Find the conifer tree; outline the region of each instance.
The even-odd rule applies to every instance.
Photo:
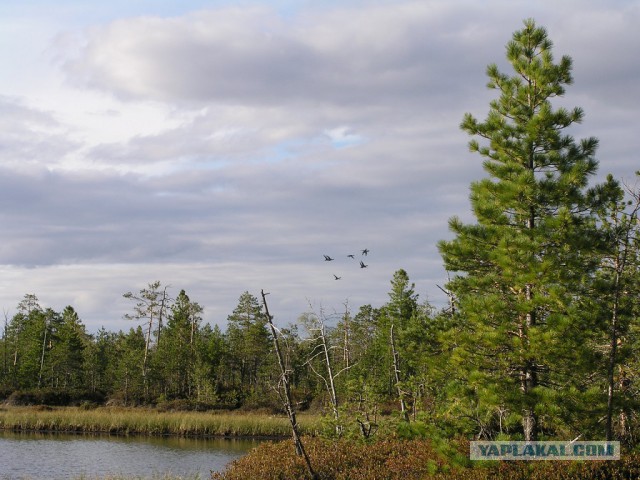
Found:
[[[258,376],[260,369],[265,363],[270,347],[270,336],[266,326],[267,322],[258,299],[246,290],[240,297],[237,305],[232,314],[227,317],[228,324],[227,335],[230,347],[230,360],[235,369],[240,373],[240,381],[242,385],[247,384],[255,388],[258,383]]]
[[[185,291],[181,290],[170,310],[162,341],[157,348],[157,369],[162,380],[163,388],[167,396],[176,396],[180,398],[187,398],[191,393],[193,385],[192,377],[196,358],[196,342],[200,331],[201,315],[203,309],[198,303],[191,301]]]
[[[415,285],[410,282],[408,274],[405,270],[401,269],[394,273],[389,294],[389,302],[384,306],[380,331],[389,343],[394,384],[396,389],[403,419],[408,422],[408,414],[406,398],[408,393],[404,383],[411,372],[407,372],[407,364],[403,339],[405,333],[418,310],[418,295],[414,292]]]
[[[141,325],[135,329],[131,328],[127,334],[120,331],[117,336],[114,343],[114,352],[117,357],[117,364],[114,373],[114,395],[120,398],[124,405],[135,405],[141,403],[146,395],[145,388],[146,379],[141,367],[143,360],[146,344],[145,337]]]
[[[52,370],[55,385],[67,388],[79,388],[83,385],[84,367],[84,351],[88,343],[89,339],[84,326],[73,306],[66,306],[57,323],[57,327],[53,333],[54,341],[50,342]]]
[[[41,370],[42,348],[47,330],[45,310],[41,307],[35,294],[27,294],[18,305],[17,312],[8,323],[6,339],[9,349],[8,375],[12,378],[13,388],[33,388],[37,386],[38,376]]]
[[[506,48],[507,58],[513,69],[511,76],[500,72],[496,65],[488,66],[489,88],[497,91],[499,97],[491,102],[487,118],[481,122],[468,113],[464,117],[460,127],[471,136],[470,150],[484,157],[483,166],[489,177],[472,183],[470,199],[477,224],[465,224],[455,217],[448,222],[455,238],[438,243],[446,269],[457,274],[446,287],[457,299],[456,310],[458,333],[453,339],[458,362],[465,371],[465,391],[483,412],[496,412],[501,428],[503,419],[510,419],[512,431],[518,423],[524,440],[535,440],[542,431],[553,433],[559,428],[563,412],[577,393],[572,389],[583,365],[590,359],[585,340],[591,329],[581,303],[581,293],[597,266],[594,212],[608,194],[616,190],[616,183],[588,188],[589,179],[596,173],[597,138],[576,141],[564,131],[584,118],[581,108],[554,108],[552,101],[565,93],[565,86],[572,84],[572,61],[567,55],[554,64],[552,45],[545,29],[537,26],[533,20],[525,20],[523,29],[514,33]]]
[[[103,326],[95,335],[91,336],[91,341],[87,343],[84,353],[84,362],[85,382],[87,390],[93,393],[103,394],[112,391],[115,376],[114,371],[119,357],[113,353],[115,349],[115,345],[118,335],[113,332],[108,332]]]
[[[640,293],[639,274],[640,268],[640,192],[627,188],[628,199],[624,198],[621,190],[617,196],[613,196],[599,213],[599,229],[607,246],[601,257],[600,267],[594,285],[593,310],[601,315],[604,338],[599,338],[600,349],[605,351],[606,375],[606,396],[605,433],[607,442],[614,439],[614,423],[617,423],[617,438],[625,440],[626,433],[625,420],[628,411],[637,410],[638,402],[631,394],[632,375],[630,365],[634,352],[634,327],[637,328],[637,310]],[[608,345],[603,349],[601,345]]]

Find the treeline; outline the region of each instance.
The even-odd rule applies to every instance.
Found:
[[[134,326],[128,331],[110,332],[103,328],[93,335],[89,334],[74,308],[70,305],[60,312],[42,308],[34,294],[25,295],[12,318],[6,320],[1,346],[3,358],[1,382],[5,398],[13,394],[13,402],[28,402],[38,398],[44,403],[89,401],[122,405],[154,404],[184,399],[185,408],[190,404],[211,407],[235,408],[252,401],[267,405],[268,379],[270,375],[269,338],[257,299],[246,292],[242,295],[238,306],[230,317],[226,331],[203,322],[201,306],[190,299],[183,289],[174,300],[169,298],[169,292],[157,281],[135,294],[124,294],[132,300],[132,313],[127,315]]]
[[[132,302],[132,313],[127,315],[134,325],[129,331],[110,332],[103,328],[95,334],[89,334],[74,308],[69,305],[61,312],[41,307],[35,294],[27,294],[18,305],[16,314],[6,319],[0,349],[2,356],[0,379],[3,397],[18,403],[69,403],[92,402],[125,405],[157,404],[188,408],[282,408],[277,392],[279,378],[271,335],[266,327],[264,307],[255,295],[245,292],[239,297],[238,305],[228,317],[226,330],[203,322],[203,309],[182,290],[174,300],[160,282],[153,282],[139,292],[125,294]],[[346,307],[343,313],[306,312],[295,325],[280,329],[295,399],[299,408],[307,408],[314,401],[338,407],[337,397],[357,395],[358,402],[374,404],[392,397],[398,387],[388,350],[393,318],[405,317],[406,325],[394,332],[403,363],[411,364],[410,372],[419,370],[419,357],[424,351],[426,334],[431,327],[431,307],[420,304],[406,273],[401,269],[394,276],[389,304],[380,310],[365,305],[354,315]],[[406,340],[413,343],[411,355],[403,346]],[[325,389],[329,381],[334,387],[333,392]],[[327,367],[333,373],[327,379]]]
[[[554,61],[546,31],[529,19],[507,46],[507,59],[515,71],[510,77],[491,64],[487,70],[490,88],[498,92],[483,122],[467,113],[460,127],[472,136],[471,151],[480,155],[488,178],[472,183],[470,199],[476,223],[466,224],[456,217],[448,222],[454,238],[437,244],[451,278],[442,288],[451,299],[448,307],[438,311],[420,300],[406,270],[400,269],[392,277],[387,301],[378,309],[366,304],[354,312],[346,305],[338,311],[305,312],[296,323],[277,332],[285,354],[287,378],[298,409],[315,405],[325,410],[329,428],[338,435],[375,436],[382,412],[396,415],[399,434],[524,439],[618,439],[630,445],[637,444],[639,428],[640,306],[640,191],[609,176],[602,184],[588,186],[597,169],[595,137],[576,141],[565,132],[584,117],[581,109],[555,108],[552,103],[572,82],[570,57]],[[88,334],[71,306],[60,312],[40,308],[34,295],[27,295],[5,327],[2,343],[3,361],[1,383],[6,393],[72,390],[118,403],[238,408],[279,408],[282,378],[276,364],[263,303],[247,291],[242,294],[223,331],[202,321],[202,308],[183,291],[173,300],[158,281],[137,293],[124,294],[133,301],[130,317],[139,325],[128,332]]]
[[[127,315],[134,325],[129,331],[110,332],[103,328],[95,334],[89,334],[74,307],[68,306],[61,312],[41,307],[35,294],[27,294],[18,305],[16,314],[6,319],[0,347],[2,362],[0,382],[4,399],[13,395],[14,401],[75,402],[86,400],[127,405],[155,404],[172,402],[176,405],[228,408],[282,408],[276,389],[280,377],[264,310],[257,297],[247,292],[240,295],[237,306],[228,317],[225,331],[203,321],[203,308],[182,290],[174,300],[160,282],[153,282],[139,292],[125,294],[132,302],[132,313]],[[318,397],[337,407],[337,395],[357,395],[360,403],[391,399],[399,386],[389,351],[389,335],[395,324],[396,349],[411,374],[420,370],[420,357],[429,343],[424,340],[433,336],[432,307],[418,303],[418,297],[404,269],[394,275],[389,303],[379,310],[366,305],[353,315],[346,304],[342,313],[305,312],[297,323],[279,329],[295,398],[300,408],[306,408]],[[329,382],[335,387],[332,392],[325,387]],[[417,389],[416,395],[421,396],[424,389]]]

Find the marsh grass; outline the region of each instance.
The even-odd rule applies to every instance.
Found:
[[[0,429],[22,431],[68,432],[152,435],[211,436],[264,437],[286,437],[290,435],[290,426],[287,417],[253,413],[185,412],[161,412],[153,409],[104,407],[90,410],[74,407],[45,408],[29,407],[3,407],[0,411]],[[300,415],[299,422],[302,432],[307,435],[316,435],[320,427],[320,417]]]

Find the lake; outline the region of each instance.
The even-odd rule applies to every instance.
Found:
[[[193,478],[208,479],[212,470],[222,470],[227,463],[246,454],[250,449],[258,445],[259,441],[242,439],[201,439],[170,437],[125,437],[101,435],[74,435],[0,432],[0,479],[5,480],[27,479],[34,480],[72,479],[84,476],[92,479],[109,475],[127,476],[139,478],[156,478],[166,473]]]

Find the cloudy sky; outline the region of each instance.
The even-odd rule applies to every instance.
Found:
[[[91,333],[103,326],[112,331],[133,326],[122,318],[133,305],[121,295],[159,279],[174,297],[182,288],[205,308],[205,321],[223,325],[243,292],[269,291],[270,309],[281,325],[293,321],[310,306],[330,312],[370,303],[377,307],[386,301],[392,275],[398,268],[406,269],[421,298],[441,306],[445,300],[436,285],[447,281],[435,242],[449,237],[446,220],[454,214],[469,220],[468,183],[483,176],[480,158],[467,152],[468,137],[458,127],[465,111],[483,118],[494,94],[486,89],[485,66],[496,62],[505,72],[504,47],[526,17],[547,28],[557,56],[570,55],[574,62],[574,85],[568,88],[563,104],[585,108],[585,122],[571,131],[576,138],[599,137],[600,176],[610,172],[629,181],[640,166],[640,60],[640,0],[462,0],[233,1],[229,0],[1,0],[0,5],[0,306],[9,317],[25,294],[36,294],[42,306],[60,310],[72,304]],[[324,253],[336,259],[325,263]]]

